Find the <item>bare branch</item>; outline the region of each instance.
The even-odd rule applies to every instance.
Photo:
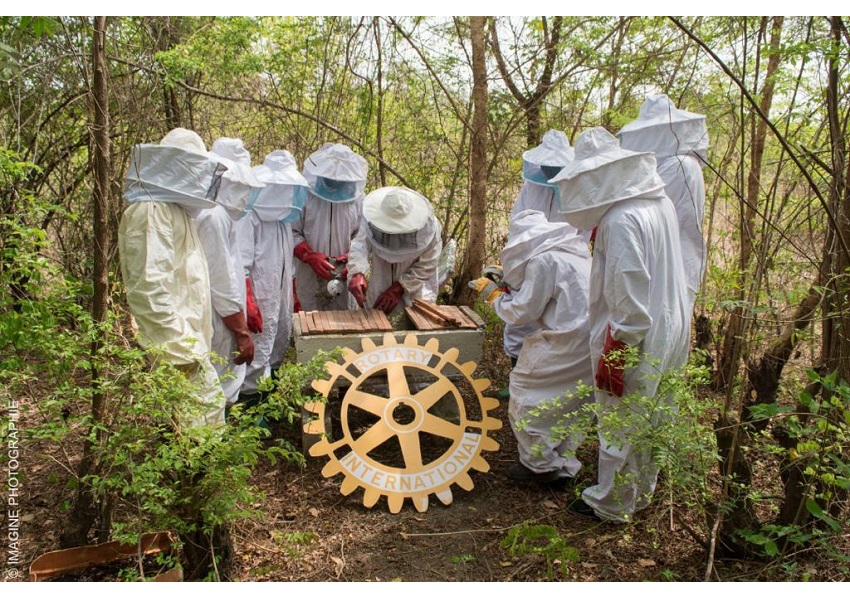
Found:
[[[195,94],[223,101],[257,105],[262,107],[278,110],[305,118],[335,133],[359,149],[362,153],[372,157],[394,175],[402,185],[409,187],[409,183],[395,168],[376,153],[367,147],[360,140],[356,139],[332,124],[306,112],[279,104],[260,98],[231,96],[207,91],[190,85],[182,81],[175,81],[175,85]],[[109,57],[110,60],[132,66],[146,72],[154,73],[156,70],[116,57]]]
[[[798,154],[784,136],[780,133],[775,125],[761,110],[758,103],[750,93],[744,84],[731,70],[721,58],[709,48],[707,44],[678,19],[669,15],[669,19],[704,50],[738,87],[758,116],[769,128],[790,157],[808,183],[810,188],[818,199],[828,218],[832,227],[835,231],[845,257],[850,261],[850,248],[847,243],[833,213],[814,180],[803,164]]]

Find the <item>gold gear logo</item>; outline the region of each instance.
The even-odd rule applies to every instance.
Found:
[[[315,402],[304,405],[317,418],[305,425],[305,433],[322,436],[309,450],[311,456],[329,458],[322,471],[324,478],[343,473],[342,494],[348,495],[361,486],[364,490],[363,506],[373,507],[382,496],[386,496],[390,511],[397,514],[408,497],[419,512],[427,511],[432,492],[445,506],[453,501],[451,485],[456,484],[468,492],[475,487],[468,470],[487,472],[490,467],[480,452],[498,450],[499,446],[487,433],[501,428],[501,421],[486,414],[499,406],[498,400],[481,395],[490,383],[488,379],[473,379],[476,362],[457,363],[459,351],[454,347],[440,354],[438,340],[432,337],[421,347],[415,335],[409,333],[399,345],[392,333],[386,333],[381,346],[366,338],[361,341],[362,350],[359,354],[349,348],[343,348],[343,364],[325,363],[331,379],[315,379],[311,386],[327,399],[335,386],[347,387],[342,398],[339,416],[340,438],[333,441],[325,430],[327,402]],[[474,392],[475,401],[465,402],[461,390],[447,373]]]

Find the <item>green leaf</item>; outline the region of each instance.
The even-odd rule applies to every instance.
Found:
[[[772,557],[778,555],[778,548],[775,542],[769,539],[764,545],[764,551],[768,557]]]
[[[827,523],[834,532],[839,532],[841,528],[840,524],[834,519],[826,514],[820,506],[812,499],[806,499],[806,508],[813,516]]]
[[[757,404],[750,407],[750,411],[754,418],[761,419],[771,418],[779,414],[793,412],[795,408],[786,406],[782,406],[775,403],[763,403],[761,404]]]

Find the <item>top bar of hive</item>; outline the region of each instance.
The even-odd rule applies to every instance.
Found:
[[[429,331],[453,329],[477,329],[478,325],[457,306],[449,305],[439,305],[421,302],[404,309],[418,331]]]
[[[329,334],[375,332],[392,331],[392,325],[384,312],[376,309],[365,309],[361,310],[305,311],[297,312],[302,334]]]

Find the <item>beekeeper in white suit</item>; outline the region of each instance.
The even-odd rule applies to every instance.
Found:
[[[296,283],[296,292],[303,310],[335,310],[356,309],[356,303],[348,293],[341,277],[351,244],[359,228],[368,167],[366,160],[345,145],[328,143],[312,154],[304,163],[303,174],[311,188],[300,219],[293,224]]]
[[[213,160],[228,167],[223,175],[215,207],[196,216],[195,221],[207,261],[211,290],[212,314],[212,349],[217,358],[213,361],[229,406],[236,402],[245,375],[246,363],[252,363],[255,351],[246,316],[246,291],[235,223],[244,217],[249,201],[264,185],[252,174],[249,153],[240,139],[223,137],[214,141],[210,154]]]
[[[565,133],[561,131],[552,129],[545,133],[539,145],[524,152],[522,156],[522,177],[524,182],[510,215],[512,221],[520,212],[529,209],[541,211],[549,222],[566,222],[560,210],[557,187],[549,182],[574,156],[574,152]]]
[[[307,196],[308,184],[297,168],[293,154],[284,150],[277,150],[266,155],[263,164],[254,168],[254,173],[265,185],[252,205],[250,213],[239,225],[239,238],[245,275],[262,322],[262,329],[254,334],[255,354],[253,363],[248,366],[241,394],[248,404],[259,401],[258,382],[272,374],[272,370],[281,364],[291,336],[293,305],[293,243],[291,223],[299,218]]]
[[[124,199],[128,204],[121,218],[118,236],[119,257],[129,308],[138,326],[138,340],[141,346],[180,368],[198,387],[198,406],[179,407],[175,416],[177,427],[222,424],[225,400],[217,374],[210,360],[212,330],[210,288],[206,260],[194,223],[189,216],[214,208],[224,166],[210,159],[203,141],[195,132],[180,128],[171,131],[159,144],[140,144],[133,148],[125,177]]]
[[[574,392],[580,382],[592,386],[593,374],[589,350],[588,287],[591,268],[590,255],[586,241],[569,224],[549,222],[543,212],[528,209],[517,214],[511,224],[508,244],[500,254],[507,291],[503,293],[487,288],[487,281],[470,282],[471,286],[491,299],[496,314],[508,324],[534,325],[534,333],[525,339],[517,362],[510,376],[509,419],[517,441],[520,462],[507,470],[507,477],[520,482],[550,483],[575,476],[582,465],[574,453],[582,439],[579,435],[560,440],[554,428],[567,427],[576,418],[570,415],[581,408],[588,398],[565,396]],[[520,421],[527,423],[523,427],[517,426]]]
[[[539,145],[524,152],[522,156],[522,177],[524,181],[510,214],[512,222],[521,211],[530,209],[541,211],[549,222],[565,223],[565,219],[560,211],[557,187],[547,181],[555,176],[573,157],[574,153],[564,132],[552,129],[545,133]],[[505,353],[511,360],[512,366],[516,364],[522,348],[523,341],[538,330],[538,326],[535,322],[522,325],[507,322],[503,329],[503,344]],[[502,400],[507,400],[509,396],[509,387],[497,391],[496,396]],[[509,229],[508,245],[511,234]]]
[[[643,422],[653,423],[664,417],[675,400],[669,396],[652,402],[623,401],[621,397],[636,393],[653,400],[658,389],[659,375],[682,366],[687,359],[690,315],[675,209],[665,194],[663,182],[657,174],[654,155],[621,149],[616,138],[600,126],[583,132],[575,143],[575,159],[552,180],[559,185],[562,209],[569,222],[582,229],[597,228],[591,271],[589,311],[590,327],[590,352],[597,388],[596,399],[601,422],[608,422],[606,414],[618,415],[624,423],[632,419],[635,410],[644,410]],[[659,472],[651,457],[651,448],[634,446],[628,430],[606,431],[601,427],[597,484],[585,489],[571,506],[575,511],[605,520],[626,521],[649,504]],[[636,366],[628,367],[624,357],[634,347],[640,359]]]
[[[412,304],[413,300],[436,302],[438,290],[438,264],[442,249],[441,228],[430,203],[424,196],[408,188],[389,186],[369,192],[363,203],[363,221],[351,248],[348,263],[348,285],[350,293],[360,307],[376,308],[390,314]]]
[[[683,260],[691,309],[701,285],[706,263],[706,250],[703,235],[703,221],[705,205],[705,187],[702,169],[705,162],[708,145],[708,135],[705,116],[678,109],[666,95],[649,95],[641,106],[638,118],[625,126],[617,134],[622,148],[640,152],[654,152],[657,163],[657,172],[665,184],[665,192],[674,204],[678,221]]]

